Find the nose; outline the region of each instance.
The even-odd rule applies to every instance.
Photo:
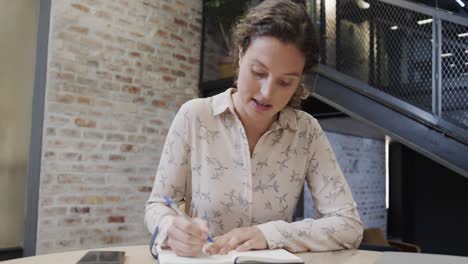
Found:
[[[274,84],[271,78],[269,78],[263,82],[261,88],[261,93],[263,98],[265,99],[269,99],[273,96],[274,88]]]

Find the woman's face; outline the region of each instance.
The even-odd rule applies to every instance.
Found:
[[[278,112],[282,110],[287,104],[293,95],[300,83],[301,77],[305,62],[304,56],[298,48],[293,44],[286,44],[273,37],[259,37],[254,39],[246,51],[240,51],[239,58],[239,73],[237,85],[238,93],[235,97],[234,102],[236,110],[242,117],[261,121],[272,120]]]

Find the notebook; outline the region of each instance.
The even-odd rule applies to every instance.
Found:
[[[225,255],[209,255],[205,253],[197,257],[189,258],[191,257],[180,257],[178,256],[170,250],[161,250],[158,256],[159,264],[180,264],[184,263],[191,264],[220,264],[253,263],[270,263],[299,264],[305,263],[302,259],[283,249],[275,249],[273,250],[256,250],[240,252],[234,250]]]

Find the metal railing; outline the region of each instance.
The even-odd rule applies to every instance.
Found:
[[[353,88],[395,109],[411,116],[466,143],[468,139],[468,19],[444,11],[405,1],[396,0],[312,0],[312,15],[314,22],[319,25],[321,48],[319,73],[348,84]]]

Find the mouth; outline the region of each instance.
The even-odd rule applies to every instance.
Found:
[[[255,99],[256,98],[252,98],[252,102],[255,109],[259,111],[265,111],[269,110],[273,107],[272,105],[265,102],[260,101]]]

